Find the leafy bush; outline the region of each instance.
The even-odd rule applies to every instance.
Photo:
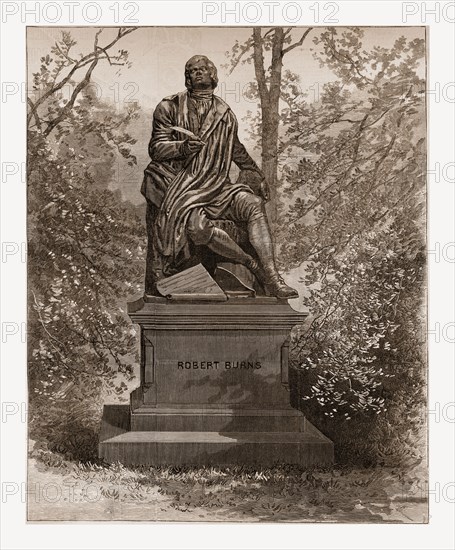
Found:
[[[294,333],[293,361],[296,368],[293,378],[294,404],[305,412],[335,443],[339,459],[372,463],[419,459],[424,451],[423,434],[426,385],[424,327],[425,170],[424,81],[419,75],[424,54],[423,41],[399,38],[390,50],[378,47],[368,52],[362,49],[362,29],[350,29],[340,33],[335,29],[328,29],[314,37],[315,53],[321,64],[332,69],[337,79],[323,86],[319,100],[312,103],[293,91],[299,76],[287,72],[286,105],[281,114],[284,129],[280,147],[286,162],[282,169],[282,219],[278,239],[283,270],[303,265],[307,292],[304,301],[310,312],[309,322]]]
[[[138,360],[136,332],[126,314],[126,301],[140,291],[143,277],[145,250],[145,229],[135,207],[109,188],[119,167],[137,162],[131,148],[135,141],[127,132],[128,126],[138,117],[138,107],[134,105],[118,110],[115,105],[99,100],[90,86],[91,71],[101,59],[107,59],[107,50],[98,49],[98,30],[93,53],[78,57],[70,52],[76,43],[67,31],[62,33],[62,38],[52,49],[52,55],[41,58],[41,67],[33,76],[33,93],[29,103],[28,160],[27,166],[28,188],[29,385],[30,397],[30,434],[43,444],[77,456],[92,456],[102,400],[107,392],[123,396]],[[61,96],[61,83],[73,85],[70,102]],[[128,52],[109,57],[118,65],[126,62]],[[85,76],[78,82],[73,79],[85,66]],[[117,39],[127,32],[119,29]]]
[[[355,240],[352,247],[332,264],[332,276],[318,279],[321,283],[312,287],[306,302],[311,311],[311,319],[307,326],[298,327],[294,335],[293,361],[296,369],[293,380],[295,387],[294,403],[330,437],[334,439],[339,459],[352,462],[381,463],[422,458],[426,384],[424,332],[423,291],[425,283],[423,253],[412,256],[412,251],[403,249],[402,241],[391,229],[386,234],[367,235]],[[318,264],[308,276],[309,280],[322,265]]]

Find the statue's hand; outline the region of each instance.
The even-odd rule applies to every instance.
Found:
[[[238,178],[237,183],[241,184],[248,185],[254,194],[261,197],[265,201],[269,200],[270,195],[269,191],[269,187],[267,181],[264,177],[262,173],[255,170],[245,169],[241,170]]]
[[[185,156],[187,156],[192,155],[197,153],[201,150],[205,143],[199,140],[188,139],[183,142],[182,151]]]

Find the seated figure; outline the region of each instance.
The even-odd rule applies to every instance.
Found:
[[[141,191],[147,201],[147,218],[148,248],[146,270],[145,294],[156,294],[156,281],[174,274],[194,264],[196,251],[205,248],[213,256],[246,266],[256,277],[268,295],[280,298],[294,298],[299,294],[284,282],[276,268],[272,241],[264,205],[268,197],[266,181],[262,173],[239,140],[237,120],[229,106],[213,93],[218,81],[215,65],[205,56],[198,55],[191,58],[185,65],[185,83],[187,91],[164,98],[155,109],[149,151],[151,161],[146,169]],[[245,228],[248,236],[248,246],[243,246],[224,229],[222,221],[232,222]],[[232,161],[238,166],[241,172],[237,182],[230,182],[229,173]]]

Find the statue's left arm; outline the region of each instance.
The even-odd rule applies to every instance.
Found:
[[[265,177],[263,173],[248,153],[244,145],[240,141],[236,132],[234,140],[233,153],[233,160],[240,170],[239,181],[248,185],[255,194],[262,196],[264,200],[268,200],[269,194]]]
[[[233,153],[233,160],[240,170],[249,170],[257,172],[263,179],[264,176],[259,168],[255,162],[251,157],[246,150],[245,146],[241,143],[236,132],[234,140]]]

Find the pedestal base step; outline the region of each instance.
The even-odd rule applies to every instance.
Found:
[[[172,408],[142,409],[139,415],[137,411],[131,412],[129,405],[105,405],[100,433],[99,456],[107,462],[120,462],[126,465],[212,465],[244,465],[271,466],[276,463],[298,464],[305,467],[334,464],[334,444],[318,430],[296,409],[272,410],[242,409],[178,409]],[[238,430],[230,429],[238,421],[247,423],[248,428],[259,426],[264,417],[270,428]],[[195,426],[196,418],[202,418],[200,422],[211,425],[212,429],[174,429],[178,426]],[[147,430],[134,430],[132,425],[139,422],[149,426]],[[156,430],[156,422],[175,428]],[[217,423],[227,425],[229,429],[213,429]],[[273,431],[278,426],[282,427],[282,431]]]
[[[188,431],[243,432],[305,432],[305,419],[301,412],[291,408],[287,409],[238,409],[193,408],[189,409],[161,407],[154,408],[143,408],[131,411],[131,431]]]
[[[101,442],[99,446],[100,457],[109,463],[118,461],[126,465],[192,465],[209,466],[243,464],[270,466],[277,463],[298,464],[303,466],[328,465],[333,463],[333,445],[311,433],[243,432],[238,433],[196,432],[167,432],[135,431],[122,434]]]

